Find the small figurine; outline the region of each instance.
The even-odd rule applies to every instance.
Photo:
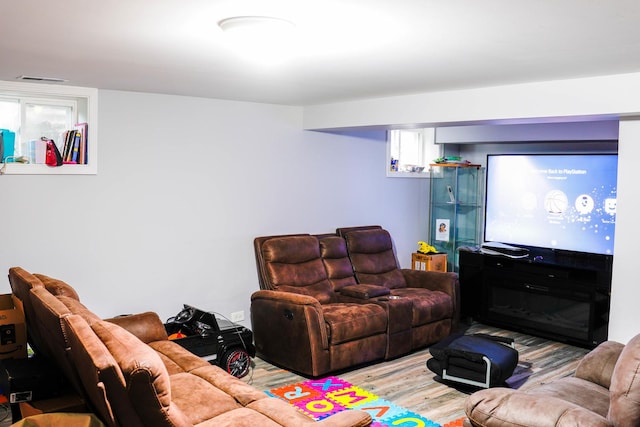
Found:
[[[419,241],[418,243],[419,247],[417,252],[422,254],[435,253],[437,252],[436,248],[430,245],[423,241]]]

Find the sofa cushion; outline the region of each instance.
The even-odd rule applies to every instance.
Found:
[[[230,375],[224,370],[218,366],[207,363],[206,366],[202,366],[189,372],[203,379],[234,398],[241,406],[246,406],[255,401],[267,398],[267,394],[253,387],[236,377]]]
[[[465,412],[469,422],[467,425],[490,427],[517,427],[533,426],[576,427],[580,426],[601,427],[612,427],[617,425],[609,422],[603,417],[573,403],[548,395],[532,395],[524,391],[514,390],[504,387],[494,387],[473,393],[465,400]]]
[[[209,362],[184,349],[184,348],[175,342],[167,339],[167,340],[154,341],[147,343],[159,355],[169,374],[170,375],[183,372],[191,372],[195,369],[205,366],[210,366]]]
[[[323,306],[324,316],[326,322],[328,326],[329,339],[333,345],[374,335],[386,333],[387,325],[387,316],[385,310],[380,306],[373,304],[361,304],[340,303],[336,304],[330,304]]]
[[[622,351],[615,366],[611,380],[610,390],[610,405],[608,414],[608,418],[615,426],[636,426],[640,425],[640,335],[637,335],[629,341]]]
[[[600,385],[575,377],[566,377],[545,383],[537,387],[527,390],[527,394],[541,396],[551,396],[577,405],[606,418],[610,402],[608,390]]]
[[[234,398],[205,380],[201,377],[187,373],[173,374],[170,378],[171,394],[173,403],[173,407],[185,408],[184,412],[191,424],[196,425],[230,411],[240,408],[241,406]]]
[[[452,299],[448,294],[440,291],[434,291],[422,288],[400,288],[391,290],[391,295],[412,300],[412,326],[418,326],[444,319],[448,319],[453,316],[454,306]]]

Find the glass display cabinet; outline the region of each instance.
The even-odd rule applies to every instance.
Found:
[[[479,246],[481,237],[484,178],[483,174],[484,170],[479,164],[459,163],[439,163],[430,165],[430,195],[429,216],[430,244],[436,248],[439,252],[447,254],[448,266],[447,270],[458,272],[459,258],[458,250],[462,247]]]

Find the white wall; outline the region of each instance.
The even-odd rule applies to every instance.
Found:
[[[99,91],[99,164],[96,176],[0,176],[2,234],[0,238],[0,272],[14,265],[62,279],[76,287],[84,303],[102,317],[154,309],[164,319],[177,313],[184,302],[228,316],[232,311],[245,310],[248,323],[250,296],[258,287],[252,241],[255,236],[298,232],[325,233],[341,226],[379,224],[391,231],[402,266],[408,266],[417,241],[426,239],[428,208],[428,180],[385,178],[385,145],[383,132],[364,133],[354,136],[302,131],[302,108],[130,92]],[[0,292],[11,292],[7,280]]]
[[[402,266],[407,266],[417,241],[427,239],[428,180],[385,178],[385,145],[380,132],[337,134],[303,131],[302,108],[128,92],[100,91],[99,108],[100,163],[97,176],[0,176],[1,211],[0,272],[16,265],[66,280],[78,289],[85,304],[103,317],[155,309],[163,319],[175,314],[184,302],[227,315],[241,309],[248,315],[250,294],[258,287],[252,245],[254,236],[298,232],[327,233],[339,226],[380,224],[391,231]],[[636,308],[640,287],[636,285],[635,245],[640,239],[634,223],[635,196],[638,190],[635,160],[640,157],[640,125],[635,121],[622,121],[620,127],[619,193],[610,332],[610,338],[624,342],[639,331],[640,313]],[[618,89],[600,107],[604,109],[626,108],[627,114],[639,101],[630,88],[624,96]],[[465,117],[465,103],[458,103],[457,117]],[[366,104],[354,110],[366,115]],[[7,281],[0,292],[11,291]],[[402,118],[402,107],[392,113]],[[337,109],[348,117],[349,110]],[[600,95],[603,88],[593,88]]]
[[[637,160],[640,156],[640,120],[624,120],[620,122],[620,134],[618,168],[618,189],[616,223],[616,234],[614,246],[614,254],[609,333],[609,339],[625,342],[640,332],[640,310],[638,310],[638,301],[640,301],[640,282],[638,278],[638,253],[637,246],[640,241],[640,227],[638,227],[638,212],[640,208],[640,186],[638,186],[638,167]]]

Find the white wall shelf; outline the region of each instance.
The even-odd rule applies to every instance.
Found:
[[[87,164],[69,164],[53,167],[41,164],[9,162],[5,164],[0,162],[0,167],[4,175],[86,175],[97,174],[98,156],[97,120],[98,90],[93,88],[76,87],[57,84],[47,84],[0,81],[0,96],[15,97],[24,96],[57,99],[71,99],[77,101],[78,109],[78,115],[77,122],[87,122]],[[58,148],[62,148],[60,141],[56,141]]]

